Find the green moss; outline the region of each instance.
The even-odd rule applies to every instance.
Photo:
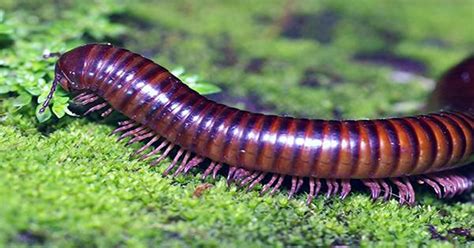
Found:
[[[231,246],[328,246],[332,244],[391,247],[396,246],[433,246],[437,247],[472,246],[472,240],[447,232],[454,227],[474,229],[474,206],[469,203],[441,201],[422,188],[417,191],[418,206],[412,207],[399,206],[395,199],[385,203],[371,200],[365,192],[354,192],[346,199],[318,197],[309,207],[304,204],[306,193],[299,194],[295,199],[287,200],[284,191],[274,196],[259,196],[257,190],[247,193],[232,186],[228,188],[223,177],[206,181],[215,185],[198,198],[192,195],[203,182],[199,179],[202,169],[174,179],[160,175],[170,160],[163,161],[159,166],[150,168],[149,163],[128,157],[138,146],[126,147],[109,134],[114,124],[101,120],[65,117],[42,124],[37,123],[34,111],[41,90],[50,83],[53,61],[44,61],[40,57],[45,48],[62,49],[89,41],[120,41],[128,48],[145,53],[171,69],[180,66],[212,83],[222,86],[230,97],[250,97],[267,111],[310,117],[332,117],[335,111],[346,117],[366,117],[408,113],[414,109],[401,108],[399,103],[417,104],[423,101],[432,86],[431,80],[470,51],[474,40],[474,34],[468,25],[474,1],[459,1],[454,5],[440,1],[433,5],[431,1],[387,3],[373,0],[352,2],[342,1],[207,1],[203,2],[187,1],[125,2],[105,1],[101,4],[63,2],[60,9],[34,1],[25,2],[5,1],[6,19],[16,31],[14,35],[0,28],[0,38],[13,39],[6,43],[0,42],[0,76],[0,90],[14,84],[15,91],[1,95],[0,103],[0,245],[11,246],[44,245],[51,246]],[[362,63],[354,57],[360,54],[371,54],[381,52],[423,63],[423,71],[401,83],[394,83],[394,69],[375,63]],[[311,20],[294,27],[303,30],[295,37],[282,36],[291,16]],[[330,21],[333,28],[324,36],[310,24],[314,21]],[[434,226],[447,240],[443,241],[432,239],[428,226]],[[257,59],[264,61],[260,68],[249,71],[249,64]],[[11,100],[26,90],[30,101]],[[316,85],[299,85],[306,79]],[[6,23],[0,18],[0,27]],[[120,21],[122,26],[110,21]]]
[[[440,1],[436,5],[429,1],[388,3],[369,0],[348,5],[347,1],[261,1],[257,4],[253,1],[242,1],[227,3],[180,1],[175,3],[151,2],[130,5],[127,10],[127,17],[133,16],[137,27],[147,22],[147,29],[136,28],[126,41],[127,46],[139,51],[159,51],[153,57],[163,65],[181,64],[214,83],[226,87],[229,93],[235,96],[244,97],[250,94],[256,94],[261,104],[272,107],[270,112],[312,117],[331,117],[335,109],[347,118],[359,118],[407,114],[417,109],[396,109],[394,104],[407,101],[423,102],[430,90],[432,83],[427,86],[425,77],[435,79],[447,68],[471,52],[474,37],[465,24],[474,21],[469,13],[474,5],[473,1],[462,1],[456,6]],[[415,72],[419,75],[406,83],[394,83],[393,71],[399,70],[400,62],[393,69],[376,63],[396,63],[395,59],[403,59],[405,64],[415,63]],[[316,78],[324,87],[301,87],[299,83],[308,69],[317,70]],[[376,61],[372,64],[361,63],[353,58],[361,54],[389,54],[385,61]],[[245,70],[254,58],[265,58],[261,73],[249,73]],[[282,34],[302,30],[291,38]],[[320,32],[327,32],[323,41],[318,41]],[[325,28],[329,22],[333,29]]]
[[[150,168],[147,163],[128,158],[133,149],[115,142],[115,138],[107,135],[111,130],[111,126],[85,121],[75,120],[45,136],[29,128],[21,128],[10,125],[0,125],[2,147],[9,148],[0,150],[0,196],[3,202],[0,208],[0,240],[12,244],[19,242],[19,233],[27,231],[41,236],[47,244],[56,245],[71,243],[78,245],[102,244],[108,246],[123,244],[154,244],[159,243],[169,245],[197,244],[218,246],[223,243],[237,245],[287,245],[332,244],[335,240],[347,244],[369,244],[379,241],[401,245],[414,244],[436,244],[436,240],[431,240],[427,225],[435,225],[442,234],[453,227],[472,227],[474,223],[471,217],[474,212],[472,205],[437,201],[430,195],[420,193],[420,205],[412,208],[400,207],[395,200],[387,203],[373,202],[363,193],[354,193],[346,200],[318,198],[310,207],[304,205],[304,194],[289,202],[283,193],[270,197],[259,197],[257,192],[245,193],[233,187],[227,189],[224,178],[217,179],[212,187],[199,198],[193,197],[193,192],[201,183],[198,171],[189,176],[173,179],[161,176],[164,166]],[[466,242],[462,237],[453,236],[451,242]],[[443,216],[441,212],[450,213]]]
[[[199,198],[193,197],[193,192],[201,183],[198,170],[188,176],[174,179],[160,176],[165,166],[150,168],[147,163],[128,158],[133,148],[124,148],[123,144],[115,142],[115,138],[107,135],[111,130],[110,126],[87,121],[75,120],[45,136],[33,130],[7,125],[0,126],[2,150],[0,150],[0,196],[3,202],[0,208],[0,241],[12,244],[18,243],[19,233],[27,231],[43,237],[45,243],[52,245],[62,245],[68,243],[79,245],[101,244],[107,246],[126,244],[203,245],[217,246],[222,243],[236,245],[289,245],[330,244],[336,241],[347,244],[371,244],[378,241],[402,245],[413,244],[436,244],[436,240],[430,240],[427,224],[435,225],[442,234],[452,227],[472,227],[474,223],[471,217],[474,212],[472,205],[436,201],[431,195],[420,193],[420,205],[412,208],[402,207],[394,200],[387,203],[373,202],[363,193],[354,193],[346,200],[318,198],[310,207],[304,205],[304,194],[289,202],[283,192],[273,197],[259,197],[257,192],[244,193],[233,186],[228,189],[223,178],[213,181],[214,186]],[[452,236],[450,242],[461,243],[467,241],[461,237]],[[450,213],[443,217],[440,212]]]

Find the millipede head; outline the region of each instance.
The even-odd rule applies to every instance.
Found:
[[[55,78],[52,85],[49,93],[39,112],[41,113],[45,111],[51,101],[55,91],[58,84],[60,84],[63,89],[68,92],[73,91],[80,90],[85,88],[81,81],[81,76],[84,64],[84,61],[87,55],[90,51],[94,45],[84,45],[71,50],[63,54],[57,52],[53,53],[47,52],[43,54],[43,58],[59,57],[55,67]]]

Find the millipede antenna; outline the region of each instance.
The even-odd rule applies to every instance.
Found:
[[[48,106],[53,96],[58,84],[57,80],[55,79],[52,84],[51,88],[48,95],[41,108],[39,111],[39,113],[43,113]]]
[[[56,79],[56,77],[52,84],[51,88],[48,95],[41,108],[39,111],[39,113],[43,113],[48,106],[53,96],[56,89],[58,83]],[[60,57],[62,53],[58,52],[51,52],[48,50],[47,50],[43,53],[42,57],[45,59],[56,57]]]

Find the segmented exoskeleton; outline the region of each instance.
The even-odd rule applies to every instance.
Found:
[[[361,180],[370,190],[373,198],[389,198],[392,194],[392,187],[396,185],[400,203],[414,204],[415,196],[411,181],[430,185],[439,197],[450,197],[472,189],[472,166],[462,170],[456,169],[471,162],[474,150],[474,58],[469,58],[447,73],[441,81],[431,100],[431,106],[444,106],[446,111],[408,117],[370,120],[326,120],[302,119],[253,113],[233,108],[212,101],[195,92],[164,68],[148,59],[124,49],[104,44],[89,44],[74,49],[62,55],[56,64],[55,78],[50,95],[44,105],[46,107],[58,83],[67,91],[78,95],[73,99],[77,104],[84,105],[93,104],[86,113],[101,111],[104,117],[116,109],[131,120],[120,122],[114,133],[123,132],[119,139],[130,137],[129,144],[144,141],[145,145],[136,152],[143,160],[162,152],[151,164],[157,164],[175,149],[176,153],[170,165],[163,173],[176,175],[187,172],[208,159],[210,163],[203,173],[203,178],[216,173],[224,166],[228,168],[227,180],[252,189],[259,183],[263,184],[262,192],[274,192],[280,188],[286,177],[292,181],[289,191],[290,197],[300,190],[303,184],[308,183],[308,204],[323,188],[328,196],[338,194],[344,199],[351,190],[351,180]]]

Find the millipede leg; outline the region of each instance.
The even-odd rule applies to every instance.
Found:
[[[441,189],[438,184],[434,181],[426,177],[420,177],[417,182],[420,184],[425,184],[425,183],[431,187],[434,191],[436,195],[438,198],[442,198],[442,194]]]
[[[339,181],[338,183],[337,179],[333,179],[335,180],[332,180],[333,187],[333,191],[332,195],[337,195],[337,194],[339,191]]]
[[[147,129],[146,129],[137,134],[137,136],[129,140],[126,144],[126,146],[128,146],[134,143],[139,142],[143,140],[151,137],[154,136],[154,133]]]
[[[84,93],[79,95],[74,98],[73,97],[73,102],[78,105],[85,105],[98,99],[99,98],[96,94],[92,93]]]
[[[156,136],[152,138],[149,142],[139,149],[132,154],[132,156],[136,156],[140,154],[148,148],[154,143],[157,141],[158,141],[159,137]]]
[[[204,172],[201,178],[203,180],[207,178],[213,170],[216,165],[216,162],[211,162],[211,163]]]
[[[375,194],[374,199],[376,199],[380,197],[381,192],[381,188],[378,182],[379,181],[373,180],[373,185],[375,189]]]
[[[230,184],[233,179],[233,174],[236,172],[237,168],[237,167],[229,166],[229,171],[227,177],[227,185],[230,186]]]
[[[300,191],[300,190],[304,183],[304,181],[302,177],[299,177],[297,185],[295,192],[295,194]]]
[[[110,135],[112,135],[120,132],[123,131],[129,130],[131,128],[135,127],[137,124],[133,122],[125,121],[123,122],[119,122],[119,127],[114,130],[115,131],[112,131]]]
[[[451,190],[449,195],[448,198],[450,198],[454,197],[457,193],[459,186],[457,182],[451,177],[452,176],[448,174],[448,175],[445,176],[446,180],[448,180],[450,182],[451,186]]]
[[[460,176],[456,174],[452,174],[450,177],[452,178],[452,181],[456,182],[457,188],[455,194],[456,195],[460,194],[465,190],[467,186],[467,182]]]
[[[245,186],[256,178],[260,173],[259,171],[255,171],[255,172],[243,179],[240,184],[241,187]]]
[[[268,173],[264,172],[262,173],[252,182],[250,184],[247,189],[247,191],[249,191],[253,189],[258,183],[260,183],[267,174]]]
[[[95,94],[93,95],[88,95],[82,98],[76,102],[74,102],[78,105],[86,105],[95,101],[99,99],[99,96],[96,96]]]
[[[144,160],[156,154],[163,148],[169,144],[169,142],[167,141],[163,141],[160,145],[147,154],[143,155],[138,159],[140,160]]]
[[[162,160],[166,158],[166,157],[169,153],[174,148],[174,144],[170,144],[167,148],[163,154],[162,154],[155,160],[149,165],[154,166],[161,162]]]
[[[399,200],[400,204],[404,204],[407,198],[406,194],[408,191],[407,187],[398,179],[396,178],[390,178],[390,179],[398,188],[398,192]]]
[[[235,182],[239,182],[238,184],[240,187],[240,182],[245,178],[251,175],[252,172],[242,168],[239,168],[234,175],[233,179]]]
[[[461,192],[459,193],[464,193],[470,191],[472,189],[473,183],[474,180],[472,180],[467,176],[460,175],[461,179],[462,178],[464,182],[464,190]]]
[[[341,181],[341,185],[342,187],[340,197],[341,199],[345,199],[350,192],[351,191],[351,187],[350,180],[348,179],[342,179]]]
[[[449,176],[456,185],[457,185],[456,190],[454,195],[458,195],[462,193],[465,189],[467,186],[467,185],[463,178],[460,176],[456,174],[453,174]]]
[[[181,173],[184,169],[190,158],[191,154],[191,152],[187,151],[180,165],[174,173],[173,172],[173,177],[175,177]]]
[[[371,192],[371,196],[374,200],[378,198],[380,195],[380,185],[376,182],[370,179],[365,179],[361,181],[364,183],[363,184],[369,188]]]
[[[326,179],[326,184],[328,189],[326,195],[326,197],[331,197],[329,196],[336,195],[338,193],[339,189],[339,184],[336,179]]]
[[[309,178],[309,189],[310,191],[307,197],[306,204],[309,205],[312,201],[315,196],[315,185],[314,178]]]
[[[89,109],[83,114],[84,116],[96,111],[97,111],[107,106],[108,104],[109,103],[105,102],[92,107]]]
[[[382,186],[384,193],[383,198],[386,202],[389,199],[392,193],[392,189],[390,185],[383,179],[380,179],[376,181]]]
[[[145,129],[147,127],[140,126],[136,128],[131,130],[124,133],[120,136],[118,137],[117,142],[118,142],[129,136],[134,136],[138,133]]]
[[[295,193],[297,188],[298,178],[299,177],[293,176],[291,180],[292,180],[291,183],[291,187],[290,191],[288,195],[288,199],[291,199]]]
[[[270,195],[273,195],[279,188],[282,184],[284,180],[285,175],[284,177],[284,175],[280,175],[280,176],[277,183],[276,184],[273,188],[271,192],[270,191]]]
[[[128,143],[138,137],[140,137],[149,132],[151,131],[146,128],[144,128],[139,131],[132,134],[135,137],[133,138],[128,142],[127,142],[125,146],[131,145]]]
[[[134,123],[136,123],[132,120],[127,120],[123,121],[119,121],[118,124],[120,126],[122,126]]]
[[[216,179],[217,174],[222,167],[222,164],[220,163],[218,163],[213,169],[212,175],[213,179]]]
[[[325,182],[326,182],[327,190],[326,197],[327,197],[331,196],[333,188],[333,186],[331,182],[331,179],[326,179]]]
[[[452,180],[447,176],[445,174],[443,178],[446,183],[447,181],[447,192],[445,194],[445,198],[449,198],[448,199],[453,197],[455,193],[456,187],[454,183],[453,184]]]
[[[203,161],[205,160],[202,157],[196,156],[187,164],[186,165],[184,169],[184,174],[188,172],[193,168],[197,166]]]
[[[274,183],[278,177],[278,175],[277,174],[273,174],[273,175],[269,182],[264,185],[260,194],[260,195],[264,195],[270,188]]]
[[[74,102],[88,94],[90,94],[88,92],[84,92],[82,93],[81,93],[73,98],[72,101],[74,101]]]
[[[321,187],[321,180],[318,178],[316,178],[315,181],[316,185],[315,190],[315,197],[319,194]]]
[[[449,199],[450,198],[451,198],[455,195],[457,188],[457,186],[455,182],[453,182],[453,180],[447,175],[445,175],[444,178],[447,182],[448,180],[449,187],[450,185],[448,193],[444,196]]]
[[[443,189],[444,194],[442,194],[443,199],[444,198],[447,198],[452,190],[452,186],[449,181],[444,178],[444,177],[436,175],[427,175],[427,177],[435,181],[444,188]]]
[[[185,151],[182,147],[181,149],[179,149],[175,157],[174,157],[172,162],[166,169],[163,173],[164,176],[168,175],[171,170],[175,167],[179,159]]]
[[[101,117],[105,118],[106,117],[110,115],[113,111],[113,109],[114,108],[110,107],[109,108],[102,113],[101,112]]]
[[[407,177],[403,177],[402,179],[406,186],[407,190],[407,197],[408,203],[409,205],[413,205],[415,202],[415,193],[412,185]]]

